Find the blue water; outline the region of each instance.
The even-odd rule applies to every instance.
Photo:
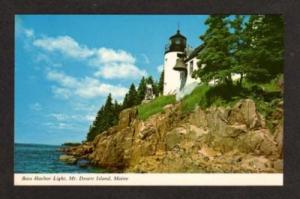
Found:
[[[59,146],[40,145],[34,144],[15,144],[14,169],[15,173],[98,173],[104,172],[104,170],[90,167],[86,168],[81,168],[76,165],[68,165],[58,160],[62,153],[58,151]]]

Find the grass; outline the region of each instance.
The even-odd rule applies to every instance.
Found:
[[[263,114],[266,118],[270,117],[275,109],[276,105],[282,98],[282,94],[278,85],[278,78],[268,83],[255,83],[251,83],[244,81],[242,86],[235,84],[228,86],[224,85],[210,86],[206,84],[202,84],[195,88],[191,94],[184,97],[181,101],[181,111],[185,113],[193,112],[198,105],[202,108],[206,108],[212,106],[233,106],[238,100],[243,99],[250,98],[254,100],[257,106],[258,111]],[[163,107],[168,104],[174,104],[176,101],[174,96],[161,96],[146,104],[143,104],[138,107],[138,117],[143,120],[145,120],[150,117],[150,116],[163,111]]]
[[[202,84],[197,87],[190,95],[186,96],[182,99],[182,111],[183,113],[187,113],[192,111],[198,106],[205,108],[212,106],[230,106],[232,105],[240,99],[244,98],[249,94],[249,90],[245,88],[242,88],[236,85],[228,86],[223,85],[215,86],[211,86],[204,84]]]
[[[190,112],[194,110],[196,106],[201,106],[199,107],[206,108],[212,106],[231,106],[241,99],[250,98],[254,100],[258,105],[258,109],[267,116],[271,112],[273,107],[272,102],[273,100],[283,98],[278,85],[278,80],[280,77],[270,81],[272,82],[261,84],[263,83],[251,83],[244,81],[242,86],[235,84],[228,86],[224,85],[210,86],[203,84],[198,86],[190,95],[186,96],[182,99],[182,112],[186,113]]]
[[[185,113],[193,111],[197,105],[201,105],[203,107],[207,106],[207,99],[206,95],[208,91],[211,88],[207,85],[202,85],[197,87],[196,87],[190,95],[185,96],[182,100],[182,111]]]
[[[171,95],[173,96],[160,96],[148,103],[139,105],[138,110],[138,117],[143,120],[145,120],[150,117],[150,116],[163,111],[163,107],[169,104],[174,104],[176,101],[175,96]]]

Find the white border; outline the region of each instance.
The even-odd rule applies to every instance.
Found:
[[[29,173],[25,174],[14,174],[14,186],[53,186],[102,186],[283,186],[283,173],[269,174],[198,174],[183,173],[177,174],[134,174],[114,173],[106,174],[108,173],[86,174],[36,174]]]

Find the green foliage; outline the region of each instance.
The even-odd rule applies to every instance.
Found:
[[[145,97],[146,87],[146,80],[143,76],[140,82],[137,90],[138,100],[139,104],[138,102],[139,105]]]
[[[206,107],[208,104],[206,96],[206,94],[210,88],[208,85],[204,84],[204,85],[199,86],[193,90],[193,92],[189,95],[185,96],[182,100],[182,111],[186,113],[186,112],[190,112],[194,110],[196,106],[200,105],[202,107]]]
[[[203,82],[208,82],[212,80],[218,80],[218,84],[231,84],[231,74],[240,74],[242,78],[238,81],[241,87],[244,79],[253,82],[268,82],[273,79],[279,74],[283,74],[283,28],[284,28],[282,16],[278,15],[252,15],[245,20],[245,17],[238,15],[234,17],[230,17],[222,15],[211,15],[205,22],[208,27],[207,31],[200,37],[203,41],[203,49],[198,56],[199,60],[198,66],[204,66],[195,72],[196,76],[200,77]]]
[[[267,82],[275,78],[278,74],[283,73],[283,37],[284,27],[283,20],[282,16],[278,15],[252,15],[249,20],[245,29],[245,35],[247,46],[249,48],[245,48],[242,54],[244,65],[249,65],[247,66],[250,70],[247,75],[247,79],[250,81],[259,82]]]
[[[106,130],[110,127],[114,125],[118,122],[118,115],[121,110],[120,105],[119,105],[116,100],[113,104],[112,102],[112,98],[111,94],[109,94],[105,103],[100,109],[98,112],[96,117],[92,125],[90,126],[89,131],[87,135],[87,141],[91,141],[99,134]]]
[[[257,83],[246,81],[244,81],[242,86],[239,85],[239,83],[230,85],[223,84],[212,86],[208,86],[207,84],[203,84],[196,87],[190,95],[185,96],[182,100],[182,112],[186,113],[191,112],[198,106],[205,108],[212,106],[231,106],[241,99],[250,98],[254,100],[257,104],[259,111],[266,116],[270,114],[274,109],[273,102],[282,99],[282,93],[278,84],[278,83],[282,77],[280,75],[267,83]]]
[[[154,99],[154,100],[150,102],[145,104],[141,104],[138,108],[138,117],[143,120],[145,120],[151,116],[151,115],[162,112],[163,111],[163,107],[168,104],[174,104],[176,101],[175,96],[161,96]]]
[[[232,41],[231,35],[229,31],[229,27],[227,17],[226,15],[213,15],[207,18],[205,23],[208,27],[207,31],[200,37],[203,42],[203,48],[197,57],[202,61],[198,63],[201,68],[202,63],[206,66],[201,69],[196,72],[196,74],[202,81],[207,83],[214,79],[218,79],[222,83],[230,84],[232,80],[231,79],[231,72],[232,74],[231,68],[233,60],[231,54],[231,49],[230,49]]]
[[[163,70],[160,75],[160,77],[158,85],[158,92],[159,94],[163,94],[164,82],[164,70]]]
[[[139,97],[134,84],[131,84],[130,89],[129,87],[129,92],[126,94],[123,102],[123,107],[121,108],[125,109],[136,105],[139,104]]]

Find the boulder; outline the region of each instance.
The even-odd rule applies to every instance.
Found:
[[[137,109],[135,107],[133,108],[129,108],[122,111],[121,112],[119,115],[119,119],[118,126],[117,130],[120,130],[129,126],[132,121],[136,118],[137,113]]]
[[[61,155],[59,158],[59,160],[65,162],[67,164],[75,164],[77,160],[74,156],[70,155]]]
[[[277,144],[279,153],[281,158],[282,158],[283,154],[283,123],[281,120],[281,123],[275,128],[274,137],[275,141]]]
[[[187,130],[186,129],[182,127],[178,127],[167,133],[166,138],[166,144],[167,150],[171,150],[183,140],[184,136],[187,132]]]
[[[207,127],[207,120],[205,110],[204,112],[201,108],[197,108],[193,114],[190,114],[189,119],[189,123],[198,127],[202,127],[203,128]]]
[[[240,100],[230,111],[228,117],[229,122],[232,123],[237,123],[246,124],[248,128],[253,129],[261,127],[264,127],[264,123],[260,114],[259,115],[256,109],[256,106],[254,101],[250,99],[243,99],[245,100]]]
[[[195,140],[201,139],[200,138],[203,136],[209,133],[208,132],[206,129],[198,127],[194,125],[188,125],[187,128],[189,130],[187,136],[186,134],[186,138],[196,141]]]
[[[155,126],[154,126],[151,124],[147,123],[146,126],[143,122],[142,125],[139,130],[139,137],[140,139],[144,139],[153,134],[157,131],[156,130]]]

